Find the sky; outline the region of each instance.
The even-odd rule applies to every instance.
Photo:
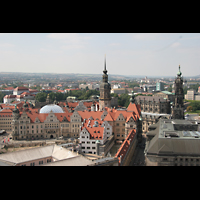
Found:
[[[200,75],[200,33],[0,33],[0,72],[22,72],[45,73],[74,73],[97,74],[102,74],[104,63],[106,53],[106,63],[108,74],[129,75],[156,76],[175,76],[178,71],[178,67],[180,64],[183,76],[193,76]]]

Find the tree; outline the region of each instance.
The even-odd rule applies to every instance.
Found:
[[[123,107],[127,107],[129,105],[130,101],[130,96],[127,94],[121,94],[119,98],[118,96],[118,105]]]
[[[190,105],[192,108],[193,113],[194,112],[198,110],[200,110],[200,101],[195,101],[195,100],[191,102]],[[189,107],[189,106],[188,105],[188,107]]]
[[[169,86],[167,90],[170,92],[172,92],[172,86],[170,86],[170,88]]]
[[[193,110],[192,106],[188,106],[186,110],[188,112],[192,111]]]
[[[39,93],[37,93],[35,97],[35,99],[39,102],[45,102],[47,97],[47,93],[43,92]]]
[[[3,102],[3,99],[5,95],[4,93],[0,92],[0,102]]]

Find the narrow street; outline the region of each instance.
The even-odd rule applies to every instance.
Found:
[[[142,142],[137,144],[136,148],[131,161],[130,164],[130,166],[145,166],[145,158],[144,153],[145,145],[146,137],[145,139],[145,134],[144,135],[143,133]]]

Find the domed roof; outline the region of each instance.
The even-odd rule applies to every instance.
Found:
[[[46,105],[40,109],[40,113],[50,113],[52,111],[54,113],[64,113],[64,112],[60,106],[53,104],[48,104],[50,105]]]

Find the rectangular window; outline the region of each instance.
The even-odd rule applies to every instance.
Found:
[[[168,161],[168,158],[164,158],[161,160],[165,161]]]
[[[39,165],[44,163],[43,162],[43,161],[39,161]]]

